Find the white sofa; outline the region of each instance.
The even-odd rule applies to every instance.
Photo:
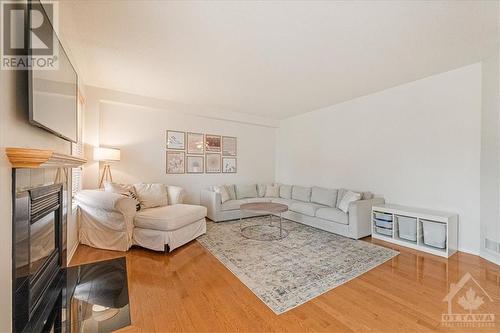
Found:
[[[76,201],[78,205],[79,223],[79,236],[81,244],[103,249],[126,251],[133,245],[139,246],[158,251],[170,251],[191,241],[206,232],[206,208],[202,206],[183,204],[182,188],[174,186],[167,186],[168,204],[157,207],[136,210],[137,201],[121,194],[97,190],[86,190],[79,192],[76,196]]]
[[[306,187],[291,185],[281,185],[279,197],[266,197],[263,190],[255,190],[256,195],[248,198],[248,192],[244,197],[238,196],[238,185],[225,185],[229,186],[236,186],[231,199],[222,203],[221,193],[214,191],[214,186],[201,191],[201,204],[207,208],[207,217],[216,222],[238,219],[242,217],[248,217],[262,215],[245,212],[241,212],[239,208],[241,204],[252,202],[273,202],[286,204],[289,210],[281,215],[285,218],[354,239],[362,238],[371,234],[371,211],[372,205],[381,204],[385,202],[383,198],[376,198],[369,192],[360,192],[361,200],[350,203],[346,213],[336,207],[339,192],[343,193],[347,190],[328,189],[317,187]],[[266,185],[251,185],[257,188]],[[281,188],[287,188],[283,192]]]

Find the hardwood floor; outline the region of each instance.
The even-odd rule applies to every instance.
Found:
[[[100,250],[80,245],[70,264],[74,265],[124,256],[127,262],[132,325],[120,332],[334,332],[500,332],[500,267],[473,255],[458,252],[448,260],[368,238],[364,240],[399,250],[400,255],[353,280],[281,315],[276,315],[221,263],[196,241],[190,243],[168,254],[158,253],[135,247],[126,253]],[[494,301],[489,300],[471,280],[464,288],[472,287],[483,299],[484,304],[475,313],[493,313],[496,317],[495,327],[442,327],[441,315],[447,312],[447,303],[443,302],[451,283],[457,283],[467,271]],[[453,306],[454,311],[464,313],[455,298]]]

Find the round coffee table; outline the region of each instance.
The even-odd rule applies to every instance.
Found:
[[[288,231],[282,227],[282,213],[288,211],[288,206],[283,204],[267,202],[262,202],[258,203],[248,203],[240,205],[240,211],[243,212],[245,211],[258,214],[269,215],[269,225],[265,224],[260,224],[243,227],[243,218],[240,214],[240,232],[242,236],[248,239],[262,240],[265,241],[279,240],[288,236]],[[272,218],[274,214],[279,214],[279,226],[274,226],[272,223]]]

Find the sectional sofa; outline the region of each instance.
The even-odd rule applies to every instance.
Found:
[[[382,198],[374,197],[372,193],[353,191],[342,189],[330,189],[316,186],[308,187],[293,185],[268,185],[252,184],[250,185],[223,185],[229,194],[229,199],[223,200],[220,190],[220,186],[213,186],[201,191],[201,204],[207,208],[207,217],[216,222],[239,219],[241,217],[248,217],[260,215],[240,211],[240,205],[244,203],[257,202],[274,202],[288,205],[289,210],[281,215],[285,218],[354,239],[362,238],[371,234],[371,205],[382,204],[386,201]],[[349,192],[359,193],[359,199],[349,203],[345,212],[338,208],[344,195]],[[274,191],[270,197],[270,191],[266,191],[266,186],[279,186],[279,191]]]

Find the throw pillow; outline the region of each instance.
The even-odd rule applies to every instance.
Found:
[[[257,187],[258,196],[260,197],[264,197],[266,192],[266,189],[267,185],[263,184],[258,184]]]
[[[287,199],[291,199],[292,195],[292,186],[290,185],[282,185],[280,186],[279,197],[282,198]]]
[[[227,187],[223,185],[224,186],[214,186],[214,192],[219,193],[221,196],[221,203],[223,203],[231,199],[229,194],[227,190]]]
[[[136,204],[136,211],[139,211],[141,208],[140,202],[138,198],[137,194],[133,185],[123,184],[114,183],[110,182],[105,182],[104,185],[104,190],[107,192],[117,193],[135,200]]]
[[[347,213],[349,208],[349,203],[357,201],[361,199],[361,194],[348,190],[347,190],[340,202],[337,208],[341,210],[345,213]]]
[[[336,208],[338,208],[338,206],[339,206],[342,199],[347,192],[349,190],[343,189],[345,188],[341,188],[338,190],[337,199],[335,205]]]
[[[266,188],[265,197],[278,198],[279,196],[280,185],[267,185]]]
[[[163,184],[155,183],[157,184],[148,184],[143,183],[139,184],[135,184],[134,186],[141,205],[142,209],[146,208],[150,208],[168,205],[168,196],[166,186]]]
[[[239,199],[249,198],[253,198],[257,197],[257,188],[256,184],[251,184],[253,185],[236,185],[236,198]]]

